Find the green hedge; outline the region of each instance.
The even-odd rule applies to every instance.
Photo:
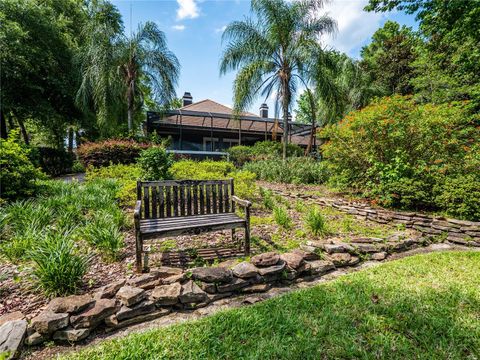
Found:
[[[253,146],[248,146],[240,145],[231,147],[226,151],[229,153],[230,159],[237,166],[242,166],[249,161],[253,161],[271,159],[277,159],[282,157],[283,149],[283,144],[280,142],[266,141],[256,142]],[[303,149],[297,145],[293,144],[287,144],[287,157],[297,157],[303,155]]]
[[[102,166],[107,166],[111,164],[130,164],[135,163],[140,156],[141,152],[149,147],[151,145],[145,143],[141,143],[131,140],[104,140],[106,141],[84,143],[78,148],[77,153],[79,158],[86,167],[91,166],[99,167]]]

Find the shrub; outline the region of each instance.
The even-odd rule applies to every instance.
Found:
[[[273,194],[271,190],[269,189],[260,188],[260,194],[262,198],[262,201],[263,205],[266,209],[273,210],[275,203],[273,198]]]
[[[145,143],[139,143],[132,140],[106,140],[104,141],[83,143],[77,150],[78,157],[86,167],[91,166],[97,167],[110,165],[111,164],[128,164],[135,163],[139,157],[141,152],[149,147],[149,145]]]
[[[227,151],[229,153],[230,159],[236,166],[241,166],[250,161],[254,161],[270,159],[278,159],[282,157],[283,151],[283,145],[281,142],[267,141],[261,141],[256,143],[252,146],[248,146],[240,145],[229,148]],[[287,157],[298,157],[304,154],[302,148],[294,144],[287,144]]]
[[[82,173],[86,171],[85,167],[80,161],[76,160],[73,163],[71,171],[73,172],[71,173]]]
[[[99,168],[91,167],[87,168],[86,175],[86,181],[92,181],[98,179],[112,179],[119,185],[115,196],[119,199],[121,206],[134,206],[136,199],[136,183],[141,177],[141,169],[135,165],[126,165],[118,164]]]
[[[286,229],[290,229],[292,226],[292,221],[288,214],[288,212],[286,208],[282,206],[275,206],[273,210],[273,214],[274,220],[278,225]]]
[[[246,162],[250,161],[253,159],[252,148],[248,146],[242,145],[238,145],[229,148],[226,150],[229,155],[229,159],[235,164],[235,166],[239,167],[243,166]]]
[[[471,174],[468,175],[449,178],[445,179],[445,183],[433,190],[438,193],[435,199],[435,202],[438,207],[447,211],[450,215],[461,218],[478,220],[480,217],[480,178]]]
[[[256,175],[248,171],[236,171],[234,166],[232,163],[224,161],[216,161],[208,160],[202,161],[182,160],[173,164],[170,171],[174,179],[187,179],[202,180],[223,179],[234,178],[235,194],[240,197],[250,199],[254,196],[256,187],[255,184]]]
[[[0,198],[11,200],[28,197],[33,195],[37,189],[35,180],[45,178],[45,176],[40,169],[36,168],[29,157],[31,149],[19,144],[16,140],[18,133],[14,131],[11,131],[8,139],[0,139]]]
[[[304,221],[305,225],[308,229],[313,235],[324,235],[328,232],[327,228],[327,224],[325,219],[320,211],[317,207],[313,207],[308,210],[305,216]]]
[[[74,164],[75,156],[73,153],[70,153],[64,149],[53,148],[47,147],[40,147],[32,149],[37,155],[39,164],[43,171],[49,175],[54,176],[70,173]]]
[[[80,253],[78,249],[68,233],[64,233],[52,232],[36,245],[35,249],[30,252],[29,257],[34,262],[33,275],[38,285],[47,295],[56,296],[74,293],[80,285],[84,276],[87,272],[89,261],[89,257]]]
[[[157,146],[155,146],[142,151],[138,160],[138,164],[141,170],[141,175],[142,179],[147,180],[159,180],[168,179],[170,176],[169,169],[172,164],[172,156],[166,152],[165,148]]]
[[[291,183],[304,184],[317,183],[322,183],[326,181],[328,177],[328,173],[325,164],[309,157],[296,157],[294,158],[289,158],[284,163],[281,159],[271,160],[266,160],[254,161],[246,164],[243,168],[256,174],[259,179],[274,182]]]
[[[350,187],[361,191],[367,196],[373,198],[381,205],[418,209],[447,209],[446,197],[436,195],[443,193],[442,187],[457,181],[451,180],[470,174],[478,179],[480,175],[480,161],[475,153],[478,148],[475,144],[480,143],[480,131],[478,115],[473,115],[470,106],[467,102],[436,105],[432,104],[418,105],[410,97],[394,96],[377,100],[362,110],[352,112],[338,124],[327,126],[320,135],[330,140],[322,146],[324,155],[332,175],[331,183],[340,188]],[[473,219],[474,209],[470,209],[471,205],[455,201],[448,208],[449,214],[463,214]]]

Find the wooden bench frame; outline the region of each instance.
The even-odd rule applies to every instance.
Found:
[[[248,257],[250,253],[250,212],[251,202],[241,199],[234,195],[234,183],[232,178],[227,180],[176,180],[154,181],[137,181],[137,200],[134,212],[134,218],[136,242],[136,267],[138,272],[147,271],[147,261],[143,261],[144,250],[143,241],[148,239],[191,234],[197,234],[231,228],[233,240],[236,228],[245,228],[244,254]],[[245,217],[243,218],[235,214],[235,205],[241,206],[244,210]]]

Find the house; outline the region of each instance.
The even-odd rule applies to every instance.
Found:
[[[269,110],[267,104],[262,104],[259,110],[259,115],[247,112],[235,116],[232,109],[209,99],[194,102],[190,92],[185,92],[182,101],[182,107],[174,110],[169,110],[163,113],[147,112],[146,131],[150,133],[156,132],[159,136],[172,138],[172,151],[181,153],[202,154],[208,155],[214,153],[222,153],[231,146],[240,145],[252,145],[256,142],[265,140],[282,141],[283,131],[283,120],[269,117]],[[307,148],[311,130],[311,125],[300,124],[290,121],[289,126],[289,140],[293,143]]]

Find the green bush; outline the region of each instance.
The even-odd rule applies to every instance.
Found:
[[[330,180],[334,186],[342,188],[350,187],[360,191],[381,205],[405,208],[418,209],[446,210],[453,216],[477,219],[475,202],[462,201],[461,189],[475,188],[476,183],[466,180],[460,184],[462,177],[480,178],[480,161],[478,153],[480,140],[480,119],[473,112],[468,102],[436,105],[432,104],[418,105],[409,97],[394,96],[380,99],[361,110],[350,113],[339,124],[327,126],[321,136],[329,139],[322,149],[332,176]],[[458,192],[449,201],[447,195],[452,189],[453,183],[459,186]]]
[[[269,189],[259,188],[260,195],[262,198],[262,203],[265,208],[269,210],[273,210],[275,204],[273,196],[273,192]]]
[[[288,214],[288,212],[286,208],[282,206],[275,206],[273,210],[273,217],[275,222],[280,226],[286,229],[290,229],[292,226],[292,221]]]
[[[78,155],[85,167],[92,166],[96,167],[107,166],[111,164],[131,164],[136,162],[139,157],[141,152],[149,147],[149,144],[141,143],[131,140],[116,140],[112,139],[98,142],[89,142],[81,144],[77,150]]]
[[[232,163],[224,161],[217,161],[207,160],[203,161],[185,160],[180,160],[182,161],[175,162],[170,169],[170,173],[174,179],[183,179],[206,180],[225,179],[234,178],[235,193],[237,196],[248,199],[252,199],[254,196],[256,188],[255,183],[255,174],[248,171],[236,171],[235,167]]]
[[[121,206],[134,206],[136,199],[136,186],[137,182],[141,177],[141,169],[136,165],[126,165],[118,164],[97,168],[92,166],[87,168],[86,175],[86,181],[92,181],[98,179],[110,179],[115,181],[119,186],[115,196],[119,199]]]
[[[476,220],[480,219],[480,178],[472,174],[462,175],[462,176],[447,178],[443,184],[434,189],[434,193],[438,193],[435,199],[435,203],[439,208],[443,209],[452,216],[456,217]]]
[[[266,160],[254,161],[246,164],[243,168],[256,174],[259,179],[274,182],[288,183],[305,184],[309,184],[314,183],[319,184],[325,182],[328,178],[328,173],[325,164],[309,157],[296,157],[292,158],[288,158],[284,163],[281,159],[271,160]]]
[[[29,157],[31,150],[25,146],[20,145],[17,139],[19,133],[11,131],[8,139],[0,139],[0,198],[7,200],[14,200],[28,197],[33,195],[37,189],[36,183],[36,179],[43,179],[45,176],[40,169],[36,168]]]
[[[169,169],[172,164],[172,156],[166,152],[165,148],[157,146],[154,146],[142,151],[138,160],[138,165],[141,170],[141,176],[143,180],[159,180],[168,179],[170,176]]]
[[[62,148],[62,149],[47,147],[39,147],[37,148],[33,148],[33,152],[37,154],[39,164],[43,171],[47,174],[52,176],[56,176],[69,173],[72,171],[73,163],[74,165],[75,155],[69,152]]]
[[[35,280],[39,288],[43,290],[47,295],[58,296],[74,293],[82,283],[82,280],[87,271],[90,259],[87,255],[81,253],[77,246],[71,238],[69,233],[52,232],[47,235],[46,238],[36,244],[35,248],[29,253],[29,258],[34,262],[33,275]]]
[[[270,159],[278,159],[282,158],[283,150],[283,145],[281,142],[265,141],[257,142],[252,146],[248,146],[240,145],[231,147],[227,151],[229,154],[230,159],[236,166],[240,167],[250,161],[254,161]],[[304,154],[302,148],[294,144],[287,144],[287,157],[298,157]]]
[[[80,161],[76,160],[73,163],[71,171],[73,172],[71,173],[82,173],[86,171],[85,167],[84,166]]]
[[[304,218],[305,225],[310,232],[314,235],[324,235],[328,233],[326,220],[320,211],[317,207],[311,207],[306,214]]]

